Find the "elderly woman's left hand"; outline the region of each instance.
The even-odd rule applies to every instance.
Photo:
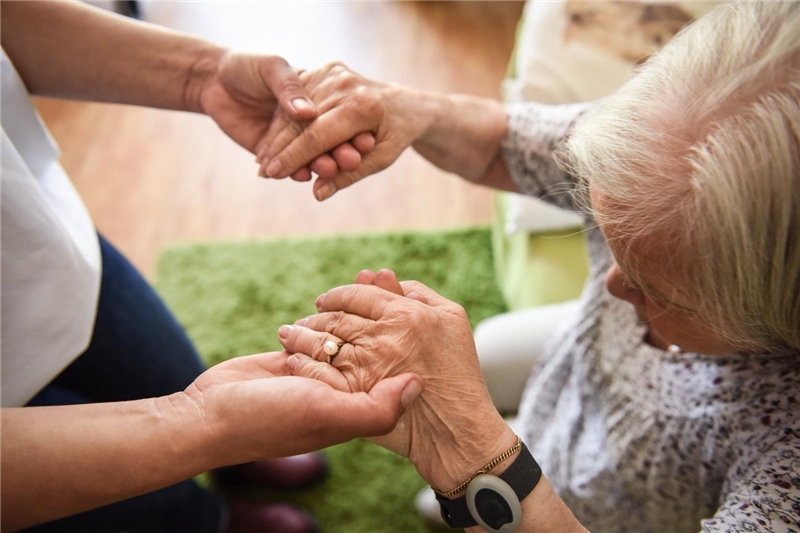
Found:
[[[513,444],[515,436],[495,410],[483,381],[470,326],[464,309],[418,282],[410,281],[399,284],[392,274],[390,281],[373,285],[350,285],[330,290],[317,299],[318,314],[281,328],[279,336],[286,350],[295,354],[289,361],[295,375],[320,379],[341,390],[366,391],[383,378],[410,372],[417,373],[425,382],[424,391],[401,420],[394,432],[377,442],[396,452],[410,458],[422,476],[435,487],[447,489],[458,484]],[[325,346],[329,340],[342,346],[329,364]]]

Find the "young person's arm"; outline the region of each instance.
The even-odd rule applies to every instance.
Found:
[[[231,359],[204,372],[186,391],[163,397],[135,401],[65,406],[12,408],[2,409],[1,504],[2,530],[12,531],[139,495],[177,483],[209,469],[269,457],[289,456],[316,450],[358,437],[389,433],[421,389],[419,378],[410,373],[380,382],[367,393],[342,393],[319,381],[291,376],[284,351]]]

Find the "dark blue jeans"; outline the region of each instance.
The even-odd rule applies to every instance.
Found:
[[[90,345],[88,349],[28,403],[33,406],[122,401],[167,395],[184,389],[205,369],[186,333],[150,286],[127,260],[100,235],[103,270],[97,317]],[[25,530],[29,532],[61,532],[104,533],[119,532],[216,532],[224,528],[227,521],[227,506],[219,496],[201,487],[193,480],[186,480],[168,488]]]

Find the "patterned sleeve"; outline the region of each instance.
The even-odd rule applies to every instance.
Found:
[[[702,522],[702,533],[737,533],[752,532],[775,533],[800,533],[800,431],[788,429],[780,442],[765,453],[759,453],[758,458],[747,467],[735,470],[735,480],[729,485],[731,490],[724,494],[722,504],[713,517]]]
[[[558,167],[553,156],[558,145],[567,135],[579,117],[596,104],[588,103],[561,105],[548,105],[530,102],[508,105],[507,110],[509,118],[509,131],[501,146],[503,156],[512,179],[522,194],[535,196],[568,210],[577,210],[572,194],[576,184],[572,176]]]

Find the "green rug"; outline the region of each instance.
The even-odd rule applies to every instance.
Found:
[[[160,293],[185,327],[209,365],[237,356],[282,349],[276,337],[278,327],[315,312],[314,302],[317,296],[332,287],[351,282],[361,269],[393,268],[401,279],[417,279],[466,308],[473,326],[483,319],[505,311],[505,305],[495,282],[491,252],[491,237],[488,228],[461,231],[282,240],[278,241],[179,246],[166,250],[158,265],[157,286]],[[431,531],[414,512],[413,500],[417,491],[425,485],[407,461],[363,439],[327,449],[332,474],[324,484],[307,492],[290,494],[261,491],[250,496],[267,500],[280,499],[309,509],[316,515],[324,533],[410,533]]]

